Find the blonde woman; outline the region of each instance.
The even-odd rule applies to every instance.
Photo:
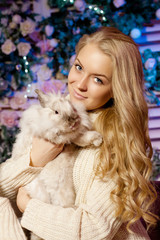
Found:
[[[94,124],[95,129],[101,133],[103,137],[103,143],[100,148],[90,147],[84,148],[76,147],[72,154],[75,156],[75,164],[73,170],[73,178],[76,194],[75,207],[65,208],[44,203],[36,199],[31,199],[24,189],[20,187],[17,197],[17,204],[23,215],[21,223],[23,227],[30,230],[42,238],[48,240],[54,239],[55,240],[65,239],[70,240],[93,240],[112,239],[116,240],[125,239],[125,240],[150,239],[146,231],[141,224],[140,219],[142,217],[148,225],[155,224],[157,217],[150,212],[150,207],[156,197],[156,193],[150,182],[152,149],[148,133],[148,112],[146,103],[143,96],[143,76],[141,58],[137,47],[133,40],[116,29],[109,27],[103,27],[98,31],[90,35],[84,35],[80,40],[76,48],[76,59],[70,71],[68,78],[68,85],[71,102],[82,102],[85,106],[89,113],[90,117]],[[30,172],[38,168],[42,167],[62,151],[62,145],[58,148],[46,142],[42,139],[34,139],[32,149],[30,153]],[[20,163],[17,159],[17,168],[26,163]],[[23,175],[26,176],[26,170],[22,166]],[[24,184],[24,179],[20,181]]]

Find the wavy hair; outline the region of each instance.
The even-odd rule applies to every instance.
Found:
[[[142,217],[149,226],[156,223],[158,217],[151,212],[150,207],[156,198],[156,192],[154,187],[150,181],[152,170],[151,158],[152,154],[152,148],[149,136],[148,123],[148,108],[143,93],[144,88],[143,71],[140,53],[136,44],[131,38],[115,28],[111,27],[102,27],[96,32],[90,35],[84,35],[80,40],[76,47],[76,55],[87,44],[92,43],[96,44],[103,53],[111,57],[113,65],[113,70],[111,83],[114,102],[112,106],[103,109],[100,113],[95,123],[95,127],[102,135],[104,140],[95,163],[95,171],[96,175],[104,179],[106,176],[113,179],[116,184],[116,188],[111,193],[111,199],[116,205],[116,216],[121,216],[122,221],[127,222],[127,228],[130,232],[130,226],[135,222]]]

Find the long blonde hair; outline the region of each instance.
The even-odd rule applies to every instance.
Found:
[[[127,228],[130,232],[130,225],[142,217],[149,226],[156,223],[157,216],[150,212],[150,207],[156,198],[156,192],[150,181],[150,178],[152,170],[151,158],[152,154],[152,148],[149,136],[148,125],[148,108],[143,93],[143,71],[140,53],[136,44],[132,39],[115,28],[109,27],[103,27],[96,32],[90,35],[84,35],[80,40],[76,48],[76,55],[87,43],[95,43],[102,51],[104,53],[111,57],[113,65],[113,72],[111,81],[114,103],[111,107],[103,109],[95,123],[95,127],[102,135],[104,140],[95,164],[95,173],[102,178],[106,176],[113,179],[116,183],[116,187],[111,193],[111,198],[116,205],[116,216],[121,216],[122,221],[127,222]]]

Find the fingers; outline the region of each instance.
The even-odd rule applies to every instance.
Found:
[[[22,188],[19,188],[17,196],[17,201],[16,199],[17,206],[22,213],[24,212],[26,208],[28,203],[31,198],[24,187],[20,187]]]

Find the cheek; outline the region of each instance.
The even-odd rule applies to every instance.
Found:
[[[111,90],[110,88],[106,90],[107,91],[102,92],[99,90],[98,92],[97,90],[94,96],[95,104],[96,105],[99,107],[103,106],[105,104],[109,101],[112,96]]]

